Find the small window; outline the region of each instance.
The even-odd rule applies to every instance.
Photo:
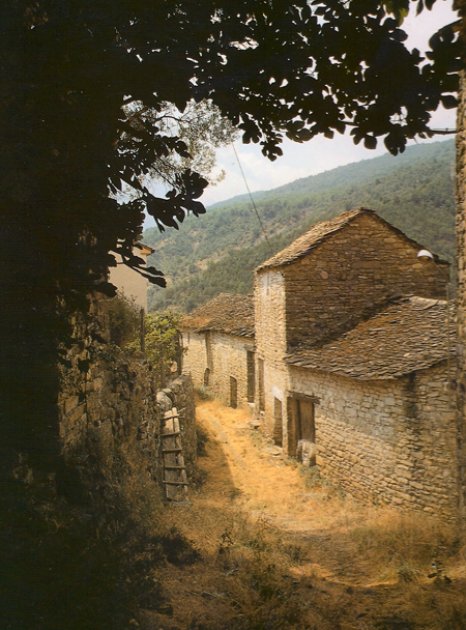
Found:
[[[231,376],[230,377],[230,407],[235,408],[237,408],[237,379]]]
[[[255,353],[251,351],[247,351],[247,401],[250,403],[254,403],[255,395]]]
[[[259,410],[264,412],[265,408],[265,402],[264,379],[264,363],[263,359],[258,359],[258,374],[259,396]]]
[[[214,366],[213,365],[213,361],[212,346],[210,333],[208,330],[205,334],[205,341],[206,361],[207,365],[210,370],[212,370]]]
[[[282,401],[274,397],[274,419],[273,440],[276,445],[281,447],[283,444],[283,422]]]

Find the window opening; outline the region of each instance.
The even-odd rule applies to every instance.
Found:
[[[230,407],[235,408],[237,408],[237,379],[231,376],[230,377]]]
[[[258,374],[259,396],[259,410],[264,412],[265,408],[265,403],[264,380],[264,363],[263,359],[258,359]]]
[[[250,403],[254,403],[255,395],[255,353],[252,351],[247,351],[247,401]]]
[[[281,447],[283,444],[283,420],[282,401],[274,397],[274,419],[273,440],[276,445]]]

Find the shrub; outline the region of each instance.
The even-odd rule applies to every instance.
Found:
[[[173,311],[165,311],[163,312],[153,312],[146,315],[144,320],[145,330],[145,352],[147,360],[152,364],[155,369],[158,376],[158,383],[159,387],[164,387],[172,374],[174,365],[176,364],[176,372],[181,373],[181,348],[179,327],[180,319],[180,314]],[[129,345],[130,349],[139,349],[139,340],[135,339]]]
[[[201,427],[198,424],[196,427],[196,433],[197,443],[196,450],[198,456],[204,456],[207,454],[206,447],[209,438],[207,432]]]
[[[106,314],[108,322],[109,338],[110,342],[122,347],[134,341],[138,337],[140,329],[140,310],[134,301],[122,295],[119,295],[104,302],[104,311]]]

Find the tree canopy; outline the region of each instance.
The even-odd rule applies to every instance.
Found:
[[[242,133],[243,141],[260,143],[264,155],[274,160],[281,152],[279,144],[284,136],[302,143],[318,134],[332,135],[349,129],[355,140],[373,148],[381,137],[392,154],[403,150],[408,138],[430,135],[430,114],[441,104],[454,107],[460,51],[451,25],[434,34],[427,60],[405,47],[401,20],[411,6],[422,11],[425,2],[402,0],[296,1],[243,0],[234,4],[210,0],[201,3],[173,0],[154,2],[94,0],[12,0],[1,8],[2,37],[0,59],[6,78],[1,101],[4,119],[8,122],[2,144],[4,199],[8,212],[33,225],[36,236],[29,244],[51,269],[59,291],[81,290],[101,280],[107,266],[115,263],[109,251],[118,251],[129,264],[146,273],[131,248],[142,222],[144,209],[154,217],[159,228],[176,227],[189,212],[199,214],[205,211],[198,199],[208,181],[190,168],[174,172],[166,197],[154,196],[143,183],[144,177],[169,156],[188,157],[187,141],[166,132],[162,123],[164,109],[169,102],[183,112],[190,100],[211,102]],[[120,204],[107,193],[119,191],[125,183],[136,190],[137,198]],[[153,268],[148,273],[155,282],[164,284],[159,272]]]

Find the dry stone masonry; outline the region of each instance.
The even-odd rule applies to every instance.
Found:
[[[74,342],[67,351],[67,364],[62,366],[59,405],[61,437],[65,458],[73,470],[77,470],[84,487],[92,493],[91,499],[106,507],[124,503],[129,510],[137,494],[161,498],[162,478],[160,450],[160,430],[162,413],[168,405],[178,407],[187,466],[188,476],[193,475],[196,455],[196,434],[193,389],[190,379],[184,376],[177,378],[164,392],[157,392],[155,374],[142,355],[131,354],[112,344],[96,342],[89,333],[88,326],[79,317],[75,323]]]
[[[311,465],[317,464],[324,475],[358,497],[451,519],[457,517],[463,478],[460,434],[455,414],[455,314],[447,298],[448,264],[437,257],[423,258],[417,255],[424,248],[369,210],[361,207],[319,224],[256,269],[255,277],[253,334],[246,335],[255,366],[248,366],[245,348],[240,349],[233,325],[237,316],[233,305],[245,298],[240,296],[209,303],[185,319],[184,340],[186,348],[185,373],[190,373],[199,385],[206,373],[211,380],[212,392],[228,404],[228,381],[238,364],[245,385],[253,372],[254,413],[263,430],[290,456],[304,459]],[[239,404],[245,404],[245,395],[238,397]],[[222,316],[216,316],[222,301]]]
[[[211,301],[197,309],[183,320],[183,372],[191,376],[196,387],[203,388],[227,405],[234,407],[247,405],[254,402],[254,318],[252,297],[248,296],[221,294]]]

